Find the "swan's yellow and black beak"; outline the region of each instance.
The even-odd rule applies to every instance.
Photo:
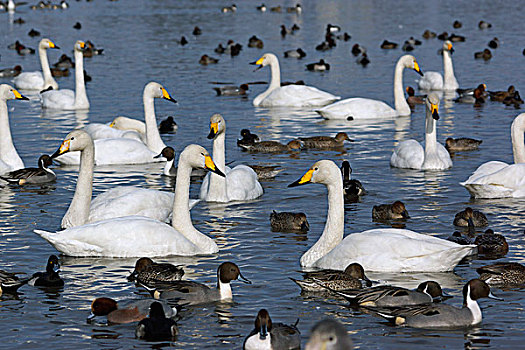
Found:
[[[218,123],[211,123],[210,126],[210,132],[207,137],[209,139],[214,139],[218,132]]]
[[[10,91],[12,91],[15,97],[15,99],[20,100],[28,100],[30,99],[26,97],[19,93],[17,90],[13,89]]]
[[[418,63],[416,63],[418,62],[414,60],[414,68],[413,68],[419,75],[423,76],[424,74],[420,68]]]
[[[452,44],[448,44],[447,49],[450,53],[453,53],[454,51]]]
[[[70,140],[68,139],[69,140],[64,140],[59,148],[51,156],[52,159],[69,151],[70,147]]]
[[[172,102],[175,103],[177,103],[177,101],[170,96],[170,95],[165,88],[160,89],[162,90],[162,96],[163,94],[162,98]]]
[[[49,47],[52,49],[60,49],[60,47],[59,47],[51,41],[49,41]]]
[[[439,106],[435,104],[431,104],[431,111],[433,119],[438,120],[439,120],[438,107]]]
[[[219,175],[220,176],[225,177],[225,175],[222,171],[218,169],[212,159],[209,155],[205,155],[205,169],[207,169]]]
[[[252,65],[257,65],[258,67],[254,69],[254,72],[264,67],[263,66],[262,64],[264,60],[264,56],[262,57],[256,61],[249,63]]]
[[[299,179],[296,181],[288,185],[288,187],[294,187],[305,184],[310,183],[313,175],[314,170],[312,169],[310,169]]]
[[[115,125],[115,121],[112,121],[109,125],[109,127],[113,128]]]

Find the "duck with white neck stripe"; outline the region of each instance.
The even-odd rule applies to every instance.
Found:
[[[294,325],[288,325],[281,323],[273,323],[267,310],[265,309],[260,309],[255,320],[255,327],[245,339],[243,346],[243,349],[248,350],[261,350],[265,349],[270,350],[299,349],[301,344],[300,333],[297,327],[297,323]]]

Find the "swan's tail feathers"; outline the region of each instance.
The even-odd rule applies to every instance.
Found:
[[[86,256],[103,256],[103,250],[101,247],[80,241],[76,240],[71,240],[61,237],[62,234],[59,232],[49,232],[41,230],[34,230],[35,233],[39,235],[47,241],[52,245],[60,252],[66,255],[71,256],[83,257]]]

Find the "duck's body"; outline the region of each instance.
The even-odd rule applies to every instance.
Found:
[[[88,322],[97,316],[107,316],[107,322],[115,324],[122,324],[140,321],[146,318],[153,302],[159,302],[161,305],[165,315],[170,318],[177,316],[178,311],[176,307],[170,307],[166,301],[151,299],[131,300],[117,303],[116,301],[110,298],[102,297],[94,300],[91,305],[91,313],[88,318]]]
[[[504,99],[510,96],[513,96],[515,92],[516,91],[514,86],[510,85],[506,91],[488,91],[490,98],[491,101],[494,101],[503,102]]]
[[[52,162],[51,158],[47,155],[44,155],[39,158],[38,162],[39,168],[25,168],[9,172],[1,176],[0,178],[10,183],[15,184],[21,185],[28,184],[42,184],[51,182],[56,180],[56,174],[52,170],[48,168]]]
[[[278,106],[299,107],[313,107],[326,105],[340,99],[341,98],[313,87],[302,85],[293,85],[281,86],[280,81],[280,71],[278,59],[274,54],[267,53],[254,63],[261,68],[270,64],[271,72],[271,80],[269,88],[264,92],[257,96],[253,101],[254,107],[274,107]]]
[[[144,257],[137,260],[134,271],[127,277],[128,281],[134,281],[142,285],[149,286],[153,286],[158,283],[162,283],[176,281],[180,280],[184,274],[184,270],[180,266],[176,266],[168,263],[155,263],[150,258]]]
[[[264,153],[271,153],[292,152],[296,152],[301,150],[303,146],[299,140],[293,140],[285,144],[275,141],[263,141],[259,142],[249,145],[244,144],[238,145],[243,149],[251,152]]]
[[[270,215],[270,220],[272,231],[277,232],[307,232],[309,229],[309,224],[306,215],[303,213],[281,212],[278,213],[274,210]]]
[[[338,132],[335,137],[325,136],[303,137],[298,139],[302,142],[304,148],[309,149],[327,149],[340,148],[344,146],[344,141],[351,141],[346,132]]]
[[[411,110],[404,97],[403,84],[402,80],[403,76],[403,69],[408,68],[413,69],[420,74],[422,74],[414,57],[409,55],[405,55],[400,58],[396,64],[394,76],[394,91],[395,109],[391,107],[382,101],[364,98],[350,98],[332,104],[315,111],[326,119],[342,119],[346,120],[369,119],[380,119],[396,117],[402,115],[411,115]]]
[[[162,304],[157,301],[150,304],[149,317],[142,320],[138,323],[135,330],[135,334],[137,338],[153,341],[170,340],[174,339],[179,333],[177,325],[173,319],[166,317]]]
[[[353,349],[353,344],[345,327],[340,322],[333,319],[325,319],[315,324],[311,331],[310,337],[306,345],[305,350],[349,350]]]
[[[7,104],[7,100],[13,99],[28,100],[28,99],[20,94],[17,90],[6,84],[1,84],[0,87],[0,175],[23,168],[24,168],[24,164],[17,152],[12,140]]]
[[[7,272],[3,270],[0,270],[0,296],[4,293],[16,293],[19,288],[29,282],[30,278],[23,278],[21,279],[14,273]]]
[[[255,320],[255,327],[245,339],[243,346],[243,350],[260,350],[265,349],[270,350],[299,349],[301,342],[300,333],[296,325],[288,325],[281,323],[273,323],[266,309],[261,309],[258,314]]]
[[[36,90],[40,91],[50,87],[53,89],[58,89],[58,85],[52,76],[46,50],[50,48],[58,48],[51,40],[43,38],[40,42],[38,48],[40,62],[41,64],[42,72],[24,72],[16,76],[13,81],[15,86],[16,87],[22,90]]]
[[[64,281],[59,277],[60,265],[57,256],[51,255],[48,260],[45,272],[38,272],[34,274],[29,281],[28,284],[33,286],[44,287],[60,287],[64,286]]]
[[[372,219],[375,221],[400,220],[405,220],[409,218],[409,215],[406,209],[404,204],[400,201],[396,201],[392,204],[383,204],[374,206],[372,212]]]
[[[480,279],[485,281],[489,285],[503,286],[514,285],[521,285],[525,284],[525,266],[518,263],[511,263],[498,263],[481,267],[476,270],[480,275]]]
[[[478,149],[480,144],[484,141],[470,138],[447,138],[445,143],[445,147],[449,152],[456,152],[474,150]]]
[[[300,59],[304,57],[306,57],[306,53],[300,48],[296,49],[294,49],[285,51],[284,53],[284,57],[287,58],[293,58]]]
[[[469,221],[473,221],[470,224],[475,227],[484,227],[488,225],[488,220],[486,216],[481,212],[477,210],[473,210],[472,208],[468,207],[464,210],[459,212],[455,215],[453,223],[455,226],[468,227],[469,225]]]
[[[343,240],[344,228],[344,207],[342,179],[339,168],[331,160],[321,160],[313,165],[309,171],[299,180],[289,186],[295,186],[311,182],[324,184],[328,190],[328,217],[323,233],[319,239],[301,258],[301,267],[314,267],[341,270],[351,263],[356,262],[360,263],[366,271],[400,272],[421,271],[435,272],[452,270],[462,258],[470,254],[476,246],[462,246],[449,241],[403,229],[375,229],[362,232],[349,234]]]
[[[485,163],[478,167],[474,173],[464,182],[459,183],[466,188],[474,198],[496,198],[515,197],[513,198],[525,197],[525,145],[524,141],[525,123],[525,112],[515,118],[511,127],[511,135],[514,159],[514,164],[509,164],[498,161],[492,161]]]
[[[430,71],[425,73],[421,79],[419,80],[418,85],[421,90],[438,90],[455,91],[459,86],[454,74],[453,66],[451,56],[451,54],[453,51],[452,43],[450,41],[446,40],[443,45],[443,55],[444,77],[439,73]]]
[[[416,104],[425,104],[425,101],[426,95],[422,96],[416,96],[413,88],[409,86],[407,86],[405,90],[406,91],[408,96],[406,100],[411,109],[414,109]]]
[[[508,253],[509,247],[507,242],[504,236],[499,234],[495,234],[493,230],[487,229],[482,235],[478,235],[473,242],[478,246],[478,254],[482,254],[493,258],[505,256]]]
[[[312,292],[322,292],[328,290],[326,289],[337,291],[353,289],[361,289],[363,286],[362,280],[371,283],[371,281],[364,275],[364,270],[360,264],[356,263],[349,264],[343,272],[335,270],[321,270],[303,273],[304,280],[297,280],[292,278],[290,279],[300,286],[303,291]]]
[[[260,165],[256,165],[250,164],[248,166],[254,170],[257,175],[259,180],[266,180],[271,179],[273,178],[283,170],[280,166]]]
[[[0,72],[0,78],[15,77],[22,73],[22,67],[19,65],[17,65],[13,68],[9,68],[1,69]]]
[[[219,96],[244,96],[249,88],[247,84],[241,84],[240,86],[230,85],[223,86],[221,87],[217,87],[213,88],[216,92],[218,97]]]

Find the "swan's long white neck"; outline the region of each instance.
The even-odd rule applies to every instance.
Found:
[[[83,59],[83,54],[80,50],[74,49],[75,67],[75,109],[88,109],[90,106],[87,96],[86,91],[84,78]]]
[[[214,173],[211,173],[207,199],[209,201],[224,202],[228,201],[227,191],[227,187],[226,178],[218,175]],[[217,167],[226,171],[225,166],[225,131],[218,133],[215,137],[213,141],[213,160]]]
[[[144,112],[146,129],[146,139],[147,147],[152,151],[159,155],[166,146],[162,140],[160,134],[158,130],[155,112],[154,102],[154,98],[149,92],[146,88],[143,95]]]
[[[280,70],[278,59],[275,56],[270,59],[270,66],[271,78],[269,86],[267,90],[260,94],[255,98],[253,102],[254,106],[258,106],[260,103],[262,101],[274,90],[281,87]]]
[[[459,85],[455,77],[453,67],[450,51],[446,50],[443,50],[443,56],[444,74],[443,89],[446,90],[453,90],[458,89]]]
[[[403,72],[405,68],[405,61],[403,57],[397,62],[395,69],[394,76],[394,100],[395,108],[399,115],[406,116],[410,115],[411,111],[409,106],[404,96],[403,79]]]
[[[47,50],[46,48],[39,45],[38,49],[39,57],[43,74],[44,82],[44,84],[43,89],[47,89],[50,85],[54,90],[58,89],[58,85],[57,83],[52,76],[52,75],[49,64],[47,54]]]
[[[525,112],[516,117],[512,124],[511,129],[511,135],[513,150],[514,161],[516,164],[521,163],[525,163],[525,145],[524,141],[525,123]]]
[[[344,208],[343,187],[342,178],[338,169],[334,163],[334,168],[331,173],[329,181],[326,185],[328,192],[328,211],[327,220],[322,234],[318,241],[302,256],[300,261],[301,266],[308,267],[313,266],[317,261],[328,253],[342,241],[344,232]]]
[[[14,170],[19,169],[24,167],[24,163],[18,154],[13,144],[10,129],[8,114],[8,110],[7,103],[5,99],[0,99],[0,159]]]
[[[62,220],[61,228],[68,228],[86,224],[89,220],[90,207],[92,195],[94,160],[94,145],[92,141],[81,151],[79,173],[76,187],[74,195],[68,210],[67,211]]]
[[[426,107],[425,132],[425,160],[437,152],[437,141],[436,122],[432,116],[431,111]]]

